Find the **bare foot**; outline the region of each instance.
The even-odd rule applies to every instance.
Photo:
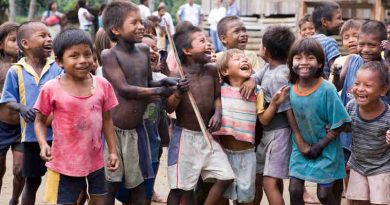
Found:
[[[304,202],[308,204],[320,204],[320,202],[317,196],[315,195],[313,196],[308,193],[306,189],[307,188],[305,188],[303,196]]]
[[[159,195],[155,192],[153,192],[152,201],[152,202],[161,203],[167,203],[167,197],[163,197]]]

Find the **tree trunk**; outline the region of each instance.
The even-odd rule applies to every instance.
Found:
[[[28,19],[29,21],[33,20],[34,15],[36,8],[36,0],[31,0],[30,2],[28,15]]]
[[[15,0],[9,0],[9,21],[15,22],[16,17],[16,13]]]

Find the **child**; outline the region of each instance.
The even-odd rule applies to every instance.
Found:
[[[315,30],[314,25],[312,21],[312,18],[310,14],[306,14],[299,22],[298,24],[299,28],[299,32],[301,37],[310,37],[314,35],[315,35]]]
[[[2,186],[2,182],[6,169],[6,156],[10,147],[12,148],[13,162],[13,173],[14,177],[13,182],[13,192],[9,204],[14,205],[18,204],[20,195],[23,189],[24,181],[22,174],[22,162],[23,152],[22,148],[20,130],[19,116],[17,112],[9,108],[4,104],[0,104],[0,191]],[[12,63],[17,63],[18,49],[16,39],[16,33],[18,28],[18,24],[9,22],[6,22],[0,26],[0,97],[6,75]]]
[[[323,49],[325,54],[324,67],[324,76],[327,80],[330,74],[330,68],[335,60],[340,54],[336,40],[328,36],[334,35],[338,35],[341,27],[343,23],[340,6],[336,2],[332,2],[321,2],[317,5],[316,5],[312,14],[312,20],[315,27],[316,33],[317,34],[312,37],[319,41]]]
[[[101,55],[101,59],[103,66],[103,74],[112,85],[119,101],[119,105],[113,109],[113,121],[115,128],[118,152],[120,164],[119,169],[114,172],[106,172],[106,178],[108,182],[108,193],[105,200],[105,204],[109,205],[114,204],[115,194],[123,181],[124,187],[131,190],[131,200],[133,204],[142,205],[146,203],[144,185],[144,178],[152,181],[154,177],[148,144],[148,138],[143,123],[143,116],[146,109],[149,98],[159,96],[168,96],[173,92],[177,83],[177,79],[169,78],[165,78],[160,81],[153,81],[150,66],[150,59],[149,48],[142,44],[136,44],[141,42],[143,37],[144,28],[141,22],[138,6],[130,2],[120,1],[114,1],[107,5],[103,13],[103,22],[104,28],[111,40],[117,43],[113,48],[103,51]],[[149,199],[152,197],[153,187],[148,186],[146,192]]]
[[[25,57],[21,59],[9,69],[5,80],[2,97],[0,103],[4,103],[13,110],[19,112],[21,119],[21,127],[23,150],[23,160],[22,171],[25,178],[25,185],[22,197],[22,204],[34,204],[35,200],[36,192],[41,182],[41,177],[45,174],[46,170],[44,162],[40,157],[39,145],[34,132],[34,127],[35,111],[33,107],[38,96],[41,87],[48,81],[62,73],[62,69],[55,63],[49,59],[52,51],[52,41],[46,25],[40,22],[31,21],[21,24],[17,32],[17,40],[18,46],[23,52]],[[51,145],[52,135],[51,128],[47,128],[46,135],[46,139]]]
[[[310,181],[318,184],[317,195],[321,203],[325,205],[336,205],[341,203],[342,184],[342,180],[345,174],[345,169],[340,139],[336,137],[345,124],[351,121],[333,85],[321,77],[323,73],[323,64],[325,56],[321,46],[316,40],[309,38],[305,38],[299,40],[293,44],[287,61],[290,69],[290,80],[291,84],[290,98],[291,106],[294,112],[299,129],[302,134],[305,143],[311,144],[310,151],[310,157],[305,157],[298,149],[299,144],[294,137],[290,162],[290,183],[289,188],[291,205],[304,204],[303,199],[304,181]]]
[[[352,151],[349,163],[351,168],[350,175],[349,184],[346,196],[354,204],[390,204],[389,186],[390,178],[390,146],[386,141],[386,132],[390,132],[390,106],[381,100],[381,93],[387,92],[389,85],[389,77],[388,68],[376,60],[365,63],[357,72],[355,82],[353,88],[353,92],[355,99],[350,101],[347,105],[347,110],[352,119],[352,123],[351,127],[352,133]]]
[[[104,49],[109,49],[115,46],[115,42],[112,42],[103,28],[99,28],[98,32],[96,33],[95,38],[94,44],[96,52],[98,67],[96,70],[95,74],[98,76],[103,76],[102,69],[101,54]]]
[[[93,24],[94,16],[88,11],[86,7],[87,1],[85,0],[78,0],[77,3],[78,16],[79,24],[79,28],[89,34],[91,34]]]
[[[216,179],[216,180],[204,204],[207,205],[212,205],[216,203],[230,184],[234,178],[234,173],[230,166],[227,158],[220,145],[211,138],[210,139],[213,150],[210,150],[202,133],[188,96],[184,93],[189,89],[194,97],[204,121],[210,132],[218,130],[220,126],[221,114],[221,107],[220,88],[218,72],[214,64],[208,64],[211,59],[211,51],[208,47],[208,42],[205,35],[198,27],[191,26],[186,29],[178,32],[174,35],[174,39],[180,60],[182,62],[184,72],[191,83],[189,86],[187,79],[181,80],[178,85],[179,89],[172,95],[168,99],[167,111],[170,112],[176,111],[177,118],[177,122],[170,141],[168,153],[168,179],[171,190],[168,197],[168,205],[178,205],[183,196],[186,204],[194,204],[193,191],[201,175],[203,180]]]
[[[83,30],[76,29],[69,29],[61,32],[54,40],[54,50],[57,64],[64,69],[64,74],[46,83],[42,88],[34,108],[37,110],[35,122],[35,130],[41,151],[41,158],[47,162],[48,174],[46,185],[45,202],[55,204],[74,204],[80,194],[88,184],[88,190],[90,197],[90,203],[103,205],[104,200],[103,196],[106,192],[104,182],[104,163],[101,136],[102,132],[108,145],[107,170],[114,171],[118,168],[119,164],[116,152],[114,133],[110,110],[118,104],[115,94],[110,84],[104,79],[90,74],[93,62],[92,41]],[[51,148],[46,141],[46,123],[48,116],[53,113],[52,123],[53,131],[53,142]]]
[[[238,49],[230,49],[225,51],[217,63],[219,72],[223,79],[223,84],[221,89],[222,105],[222,122],[221,129],[213,134],[218,136],[236,176],[235,180],[225,193],[225,197],[235,201],[239,204],[252,204],[255,197],[256,157],[254,150],[256,118],[256,113],[261,117],[264,113],[264,95],[262,90],[258,87],[256,95],[252,94],[248,100],[244,100],[241,96],[239,90],[242,84],[249,79],[252,73],[251,66],[244,54],[244,52]],[[283,95],[280,91],[277,97],[272,99],[272,104],[278,107],[287,95],[289,89],[285,89]]]
[[[254,71],[258,71],[259,67],[259,60],[255,52],[245,50],[248,40],[248,35],[246,31],[246,27],[239,17],[235,16],[228,16],[223,18],[219,21],[217,26],[218,36],[221,41],[223,45],[226,49],[237,48],[244,51],[250,62]],[[217,57],[222,54],[217,53]]]

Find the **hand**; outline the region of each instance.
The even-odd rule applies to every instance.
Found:
[[[41,159],[47,162],[52,160],[53,158],[51,153],[51,149],[49,145],[48,144],[44,144],[46,145],[41,146],[40,151],[41,149],[40,154]]]
[[[335,76],[339,76],[340,74],[342,69],[342,65],[335,63],[333,63],[330,69],[330,73]]]
[[[211,118],[209,121],[208,128],[209,132],[211,133],[220,129],[221,125],[221,114],[219,112],[215,112],[215,113]]]
[[[116,171],[119,167],[119,161],[117,155],[118,154],[109,154],[109,156],[107,164],[107,169],[110,171]]]
[[[311,146],[309,152],[304,156],[307,157],[309,159],[315,159],[319,156],[320,156],[324,148],[323,144],[320,142],[317,143]]]
[[[386,135],[386,143],[389,144],[390,144],[390,130],[387,130]]]
[[[168,77],[163,79],[162,78],[161,82],[163,86],[174,86],[178,85],[179,79],[180,78],[174,77]]]
[[[298,148],[298,149],[301,153],[302,155],[306,157],[309,153],[311,148],[312,147],[308,144],[304,142],[301,144],[297,144]]]
[[[158,94],[161,96],[167,97],[173,94],[173,93],[177,88],[176,86],[172,86],[168,87],[164,86],[163,87],[159,87],[158,90]]]
[[[256,80],[252,77],[246,81],[241,85],[240,92],[241,96],[245,99],[249,99],[249,97],[253,94],[255,89],[257,85]]]
[[[179,79],[179,81],[177,85],[178,87],[179,94],[181,95],[189,91],[190,87],[190,83],[188,77],[186,76],[183,78]]]
[[[274,96],[272,98],[272,103],[273,103],[278,106],[284,102],[288,97],[289,95],[289,91],[290,87],[287,85],[282,87],[274,94]]]
[[[34,122],[35,118],[35,111],[36,113],[35,109],[31,108],[27,107],[29,106],[21,105],[19,109],[18,110],[23,119],[28,123],[30,123]]]
[[[386,40],[384,40],[381,42],[381,46],[383,50],[390,50],[390,41]]]

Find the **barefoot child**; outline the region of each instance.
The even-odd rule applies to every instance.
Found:
[[[220,145],[212,139],[210,139],[214,151],[210,150],[202,133],[193,109],[190,104],[189,97],[184,93],[189,89],[194,97],[204,121],[210,132],[218,130],[220,126],[221,118],[221,106],[220,87],[218,73],[214,64],[209,64],[211,58],[211,54],[205,34],[198,28],[190,25],[187,29],[177,32],[174,37],[175,42],[180,60],[182,62],[184,71],[188,78],[180,81],[178,86],[181,88],[168,98],[167,112],[171,112],[176,111],[177,118],[177,122],[172,135],[169,147],[168,160],[168,179],[171,190],[168,197],[168,205],[179,205],[182,196],[186,205],[194,204],[193,191],[201,175],[203,180],[216,179],[204,204],[207,205],[212,205],[216,203],[230,184],[234,178],[234,173],[230,166],[226,155],[222,150]],[[188,79],[191,84],[188,84]]]
[[[108,193],[104,204],[109,205],[114,204],[115,195],[122,182],[127,189],[131,189],[131,201],[133,204],[142,205],[146,203],[146,198],[151,199],[154,187],[148,186],[145,194],[144,179],[153,180],[154,174],[152,167],[148,138],[143,123],[143,116],[146,109],[149,98],[159,96],[169,96],[176,88],[171,86],[177,84],[177,79],[169,78],[165,78],[160,81],[153,81],[152,76],[152,71],[150,67],[150,55],[148,47],[140,43],[143,37],[144,28],[141,22],[138,6],[130,2],[118,1],[109,3],[103,13],[103,22],[104,28],[111,40],[117,43],[113,48],[103,51],[101,55],[101,59],[103,66],[103,74],[112,85],[114,89],[119,102],[119,105],[113,109],[112,115],[115,128],[118,155],[120,163],[119,169],[114,172],[106,172],[106,178],[108,182]]]
[[[36,193],[41,182],[41,177],[45,174],[46,170],[44,162],[40,157],[40,152],[39,147],[34,130],[35,111],[33,107],[39,94],[40,88],[48,81],[54,78],[62,73],[62,69],[53,61],[49,59],[52,51],[52,41],[46,25],[40,22],[25,22],[19,26],[17,33],[17,38],[18,46],[23,52],[25,57],[21,59],[9,69],[5,80],[2,97],[0,103],[4,103],[15,111],[19,112],[21,118],[21,127],[23,150],[23,160],[22,171],[25,178],[25,185],[22,197],[22,204],[30,205],[35,203],[35,199]],[[51,145],[52,135],[51,128],[47,128],[46,139]]]
[[[104,181],[105,177],[104,172],[103,146],[101,140],[101,133],[104,134],[108,147],[107,170],[114,171],[119,167],[114,136],[114,128],[112,122],[110,110],[118,104],[112,87],[104,78],[94,76],[90,73],[93,64],[92,41],[83,30],[76,29],[69,29],[61,32],[54,40],[54,50],[57,64],[64,69],[64,74],[46,83],[42,88],[34,108],[37,110],[35,122],[35,130],[41,151],[40,153],[48,168],[45,197],[46,203],[59,204],[75,204],[79,195],[88,185],[88,191],[90,198],[89,204],[103,205],[106,192]],[[53,131],[53,142],[51,148],[46,141],[46,123],[49,113],[53,113],[52,125]]]
[[[390,180],[390,144],[386,142],[386,132],[390,132],[390,106],[381,99],[381,93],[387,92],[389,88],[389,77],[388,68],[377,61],[372,61],[364,64],[357,72],[355,82],[353,88],[353,92],[355,99],[350,101],[347,105],[347,110],[352,119],[351,129],[352,133],[352,150],[349,164],[351,168],[350,175],[349,184],[346,196],[351,201],[351,205],[390,204],[390,188],[389,184]]]
[[[0,190],[1,192],[2,182],[6,169],[6,156],[9,148],[12,148],[13,162],[13,189],[12,196],[9,202],[10,205],[17,205],[19,202],[19,197],[23,189],[24,181],[22,174],[22,161],[23,153],[21,141],[21,134],[19,117],[18,112],[10,109],[4,104],[0,104]],[[16,33],[19,26],[15,23],[8,22],[0,25],[0,97],[2,92],[6,74],[12,64],[17,62],[18,48],[16,40]]]
[[[217,26],[218,36],[223,45],[226,49],[237,48],[244,51],[250,62],[254,71],[258,71],[260,67],[259,66],[259,60],[256,53],[252,51],[245,50],[248,42],[248,35],[244,24],[238,16],[228,16],[223,18],[219,21]],[[221,52],[216,54],[221,56]]]
[[[312,144],[309,153],[306,157],[299,150],[297,140],[293,137],[292,153],[290,159],[290,183],[289,187],[290,195],[290,203],[293,205],[300,205],[304,204],[303,200],[304,182],[310,181],[318,184],[317,195],[321,203],[325,205],[339,205],[341,202],[342,184],[342,180],[345,175],[345,168],[340,140],[337,136],[343,126],[351,121],[333,85],[321,77],[323,73],[323,64],[325,56],[321,46],[316,40],[309,38],[305,38],[299,40],[293,44],[287,61],[290,69],[290,80],[291,84],[290,98],[291,106],[294,112],[297,123],[305,143]]]

